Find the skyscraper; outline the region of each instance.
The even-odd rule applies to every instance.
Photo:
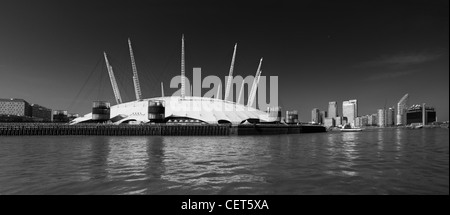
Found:
[[[378,109],[378,126],[381,127],[386,127],[386,110],[384,109]]]
[[[356,99],[352,99],[354,100],[350,100],[348,101],[355,104],[355,118],[359,116],[358,107],[358,103]]]
[[[347,117],[347,122],[351,124],[354,123],[355,118],[356,118],[358,113],[357,108],[357,101],[355,98],[354,100],[344,101],[343,102],[343,117]]]
[[[328,118],[327,113],[327,111],[320,111],[320,116],[319,114],[320,120],[319,118],[320,121],[319,122],[320,124],[324,124],[325,123],[325,119]]]
[[[338,116],[338,109],[337,102],[335,101],[330,101],[328,107],[328,118],[334,118]]]
[[[408,107],[408,101],[409,95],[407,94],[405,94],[400,100],[397,105],[397,125],[406,125],[406,114]]]
[[[386,118],[386,126],[394,126],[395,124],[395,109],[394,107],[390,107],[390,108],[385,111],[387,111]]]
[[[312,111],[312,115],[311,122],[316,123],[320,123],[320,110],[318,108],[314,108]]]
[[[368,124],[369,126],[373,126],[377,125],[377,114],[370,114],[372,115],[368,115]]]

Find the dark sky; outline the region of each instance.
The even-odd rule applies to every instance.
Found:
[[[234,43],[238,42],[238,48],[234,74],[245,76],[255,74],[260,57],[264,57],[262,69],[265,76],[279,76],[279,101],[284,110],[298,109],[302,121],[310,121],[312,108],[326,109],[329,101],[338,101],[341,110],[343,100],[358,99],[359,115],[371,114],[386,105],[393,106],[406,93],[410,93],[410,104],[424,102],[436,108],[439,122],[449,119],[449,4],[447,0],[417,1],[273,1],[174,1],[41,1],[2,0],[0,8],[0,98],[20,98],[54,109],[63,109],[84,114],[90,111],[91,102],[98,99],[115,101],[101,54],[105,50],[110,56],[124,101],[134,100],[131,68],[126,38],[131,37],[133,44],[144,98],[160,96],[160,81],[165,82],[166,94],[173,92],[168,89],[171,78],[180,73],[180,35],[185,34],[186,44],[186,69],[189,78],[193,67],[202,67],[202,76],[215,75],[225,77],[228,73]]]

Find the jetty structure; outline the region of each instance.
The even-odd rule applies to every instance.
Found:
[[[92,112],[80,117],[74,119],[68,124],[73,125],[82,123],[99,122],[105,122],[116,125],[123,124],[169,123],[191,123],[214,124],[226,124],[239,125],[249,123],[280,123],[278,118],[270,117],[269,113],[257,109],[253,106],[260,76],[263,58],[260,59],[255,76],[248,98],[247,105],[241,103],[241,99],[244,89],[242,84],[238,93],[239,97],[236,102],[230,100],[230,90],[232,86],[233,73],[237,48],[237,43],[234,47],[228,78],[226,81],[225,95],[223,99],[218,96],[212,98],[192,96],[192,89],[186,89],[185,72],[185,41],[183,35],[181,41],[181,95],[177,96],[165,96],[163,84],[161,81],[161,97],[143,99],[142,96],[136,64],[130,38],[128,42],[132,68],[134,88],[136,100],[128,102],[123,102],[114,74],[113,67],[108,60],[108,55],[104,52],[105,61],[115,99],[116,104],[112,106],[109,102],[99,101],[93,102]],[[191,92],[186,96],[186,91]],[[219,86],[218,95],[221,92]]]

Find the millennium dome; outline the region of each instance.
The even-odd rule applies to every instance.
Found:
[[[137,70],[131,45],[131,41],[128,39],[131,60],[133,72],[133,81],[137,100],[123,103],[119,91],[112,67],[109,63],[106,53],[104,53],[105,61],[116,101],[117,104],[110,106],[110,102],[94,102],[93,108],[93,112],[77,118],[71,121],[70,124],[74,124],[92,122],[106,122],[114,124],[123,124],[121,123],[135,124],[156,122],[163,123],[196,123],[219,124],[225,123],[238,124],[249,122],[272,122],[279,121],[279,114],[271,114],[258,110],[252,106],[256,93],[261,71],[262,58],[261,58],[249,97],[247,105],[240,104],[240,97],[236,103],[228,100],[217,99],[219,94],[214,98],[190,96],[185,96],[185,78],[184,43],[184,34],[182,40],[181,67],[181,96],[164,96],[163,87],[161,85],[162,97],[142,99]],[[229,75],[228,77],[232,77],[237,45],[235,44]],[[226,99],[229,94],[231,83],[231,78],[229,78],[227,84],[225,94]],[[242,83],[240,94],[242,94],[244,85]]]

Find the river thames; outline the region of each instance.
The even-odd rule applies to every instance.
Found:
[[[387,128],[385,129],[368,129],[362,132],[340,132],[263,136],[189,137],[145,136],[40,136],[0,137],[0,194],[276,194],[449,194],[449,130],[443,128],[405,129]]]

